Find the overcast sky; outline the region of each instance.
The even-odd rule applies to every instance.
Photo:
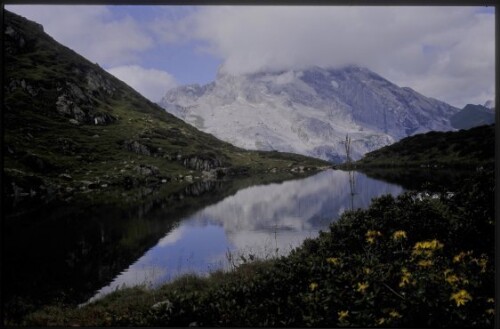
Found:
[[[60,42],[100,65],[153,101],[159,101],[168,89],[178,85],[193,83],[203,84],[214,80],[218,69],[231,74],[242,74],[265,70],[302,69],[311,66],[337,67],[352,63],[367,67],[400,86],[408,86],[427,96],[436,98],[461,108],[468,103],[481,104],[494,99],[495,87],[495,19],[494,8],[476,7],[350,7],[327,6],[316,7],[264,6],[100,6],[8,5],[7,9],[42,24],[46,32]]]

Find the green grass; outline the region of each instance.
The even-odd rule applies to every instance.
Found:
[[[188,275],[154,290],[138,287],[121,290],[79,309],[57,305],[45,308],[28,316],[23,325],[146,326],[185,326],[192,324],[207,326],[296,326],[335,327],[339,326],[424,327],[492,327],[494,314],[494,183],[493,173],[481,173],[464,182],[453,196],[445,194],[435,197],[409,192],[397,197],[385,196],[375,199],[369,208],[346,213],[317,238],[307,240],[288,256],[272,260],[247,263],[228,273],[217,272],[206,279]]]
[[[477,167],[484,167],[493,168],[494,164],[495,144],[495,125],[489,125],[472,128],[468,130],[462,130],[455,132],[432,132],[420,134],[405,138],[394,144],[379,149],[366,154],[362,159],[354,163],[355,168],[370,167],[412,167],[453,168],[474,169]]]

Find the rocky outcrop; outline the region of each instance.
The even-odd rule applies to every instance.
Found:
[[[17,75],[5,81],[4,89],[7,93],[21,89],[30,96],[36,98],[38,102],[53,104],[56,112],[69,119],[72,124],[79,125],[85,124],[102,125],[109,125],[118,119],[110,113],[100,111],[100,103],[95,98],[113,96],[117,90],[111,78],[104,73],[100,73],[96,67],[81,65],[73,65],[71,75],[41,82],[32,76]],[[4,45],[6,53],[13,55],[19,55],[32,51],[37,45],[36,33],[27,34],[22,26],[13,25],[5,26],[4,33],[5,40]],[[43,33],[42,25],[32,23],[38,33]],[[44,56],[40,61],[48,61]],[[54,89],[58,93],[47,92]]]
[[[86,113],[74,102],[70,99],[68,95],[62,94],[64,95],[59,96],[56,103],[56,108],[57,112],[64,116],[69,117],[75,120],[79,123],[83,123],[88,121],[88,117]]]
[[[12,26],[11,25],[7,25],[4,30],[4,34],[6,39],[10,39],[12,42],[8,43],[4,43],[6,53],[12,54],[15,55],[21,53],[25,50],[27,44],[27,40]],[[42,28],[41,25],[39,25],[41,28],[43,32],[43,26]]]
[[[116,117],[108,113],[102,112],[96,112],[94,102],[88,94],[88,90],[86,91],[73,83],[67,81],[63,87],[59,86],[57,90],[62,93],[58,97],[56,103],[56,108],[57,112],[64,116],[68,117],[80,124],[108,125],[116,121]]]
[[[93,114],[91,120],[95,125],[107,125],[112,123],[116,121],[117,119],[113,116],[111,114],[105,113],[95,113],[97,114]]]
[[[14,91],[19,88],[23,89],[25,91],[31,96],[33,97],[37,96],[39,92],[39,88],[32,85],[24,79],[18,80],[14,79],[9,82],[8,86],[7,86],[9,91]]]
[[[111,97],[117,89],[113,85],[110,80],[92,70],[87,73],[85,77],[87,87],[89,91],[93,93],[98,92],[103,92]]]
[[[136,140],[126,140],[128,141],[124,141],[123,146],[126,150],[133,152],[137,154],[151,156],[157,153],[159,149],[144,144]]]
[[[182,160],[182,164],[187,168],[200,171],[208,171],[222,166],[222,161],[214,157],[203,155],[191,155],[189,156],[185,156]]]

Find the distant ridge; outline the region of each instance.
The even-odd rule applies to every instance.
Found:
[[[457,129],[467,129],[478,126],[491,124],[495,123],[495,113],[493,109],[482,105],[467,104],[462,110],[455,114],[449,119],[453,127]],[[493,104],[488,102],[485,104]]]

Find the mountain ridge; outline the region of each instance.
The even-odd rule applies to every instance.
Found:
[[[465,107],[451,117],[450,121],[453,127],[457,129],[469,129],[478,126],[491,124],[495,123],[495,113],[494,108],[481,105],[467,104]],[[486,101],[485,105],[490,105],[492,104]]]
[[[214,82],[203,85],[193,84],[170,89],[159,103],[166,111],[203,130],[243,148],[268,150],[272,149],[308,155],[335,162],[345,161],[344,141],[347,133],[352,139],[353,158],[358,159],[367,152],[392,143],[412,134],[433,130],[452,130],[448,118],[460,110],[442,102],[422,95],[407,87],[401,88],[374,72],[362,67],[351,65],[343,68],[327,68],[313,67],[306,70],[295,70],[257,73],[235,76],[219,72]]]

